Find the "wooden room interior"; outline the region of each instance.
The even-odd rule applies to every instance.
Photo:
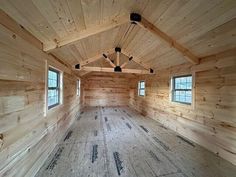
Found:
[[[0,177],[146,177],[236,177],[236,0],[1,0],[0,7]]]

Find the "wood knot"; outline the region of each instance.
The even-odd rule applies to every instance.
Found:
[[[0,140],[3,140],[3,134],[0,134]]]
[[[0,151],[3,146],[3,134],[0,134]]]
[[[16,35],[14,33],[12,36],[13,39],[16,39]]]
[[[23,29],[26,29],[21,25],[19,26]]]
[[[19,115],[17,118],[17,122],[19,123],[21,119],[21,117]]]
[[[220,125],[225,128],[235,128],[229,124],[225,122],[221,122]]]
[[[55,38],[55,39],[52,40],[57,44],[60,42]]]

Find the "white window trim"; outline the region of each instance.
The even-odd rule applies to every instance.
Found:
[[[170,75],[169,82],[169,101],[172,105],[177,106],[193,109],[195,109],[195,72],[186,72],[182,73],[179,73]],[[173,101],[172,98],[173,91],[172,93],[173,86],[173,78],[176,77],[180,76],[184,76],[186,75],[192,75],[192,100],[191,104],[187,104]]]
[[[141,97],[145,97],[146,95],[146,84],[145,80],[139,80],[138,83],[138,96]],[[145,87],[144,90],[144,95],[140,95],[139,92],[140,94],[140,90],[139,86],[140,82],[144,82]]]
[[[49,111],[53,110],[63,104],[63,73],[64,75],[63,71],[51,65],[49,65],[47,59],[46,61],[46,65],[45,69],[46,67],[45,74],[45,103],[44,116],[46,116]],[[57,70],[59,72],[60,78],[59,76],[60,82],[60,93],[59,104],[49,109],[48,106],[48,74],[49,68],[51,68]]]
[[[76,88],[76,93],[77,97],[80,97],[81,95],[81,79],[77,79]],[[78,86],[78,81],[79,83],[79,87]],[[78,91],[78,87],[79,89]]]

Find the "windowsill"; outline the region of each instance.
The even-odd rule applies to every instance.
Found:
[[[170,100],[170,104],[175,106],[182,107],[188,109],[192,109],[193,110],[194,109],[194,105],[192,102],[191,104],[185,103],[177,102]]]
[[[185,105],[192,105],[192,103],[183,102],[179,101],[171,101],[173,102]]]
[[[47,112],[54,110],[62,105],[62,103],[60,103],[56,104],[56,105],[52,107],[47,109]]]
[[[140,97],[144,98],[146,96],[144,95],[138,95],[138,97]]]
[[[60,106],[63,104],[61,103],[57,104],[57,105],[53,107],[52,106],[49,110],[48,107],[44,114],[44,118],[45,118],[54,111],[55,111],[60,108]]]
[[[52,109],[52,108],[56,107],[61,103],[57,103],[55,104],[54,104],[50,106],[48,106],[48,110]]]

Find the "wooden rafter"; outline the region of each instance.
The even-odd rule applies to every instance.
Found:
[[[114,68],[100,67],[96,67],[84,66],[80,69],[86,71],[91,71],[106,72],[113,72],[114,74]],[[141,74],[151,74],[150,72],[146,70],[132,69],[122,69],[122,72],[120,73],[126,73]]]
[[[154,25],[144,18],[142,17],[138,14],[133,13],[130,17],[130,20],[135,22],[136,23],[141,27],[147,30],[167,43],[172,47],[174,48],[181,53],[189,61],[194,64],[198,64],[199,62],[199,58],[193,54],[193,53],[183,46],[177,42],[169,36]]]
[[[120,66],[120,58],[121,48],[120,47],[116,47],[115,49],[116,55],[116,65],[119,66]]]
[[[121,68],[124,68],[133,58],[134,57],[129,57],[129,60],[125,62],[121,65]]]
[[[133,56],[131,57],[133,57],[132,60],[134,62],[138,64],[144,68],[144,69],[149,70],[151,67],[148,65],[144,64],[141,60],[142,59],[138,59]],[[122,53],[128,57],[130,58],[131,56],[129,53],[124,50],[122,50]],[[123,67],[127,65],[129,61],[125,64],[121,64],[123,65]]]
[[[113,67],[117,67],[116,66],[112,61],[107,55],[103,54],[103,56],[108,63]]]
[[[117,66],[120,66],[120,52],[116,52],[117,56],[116,63]]]
[[[122,70],[129,62],[129,61],[126,62],[121,65]]]
[[[123,69],[131,60],[136,63],[143,67],[147,72],[150,72],[151,67],[141,62],[139,58],[139,61],[138,59],[134,59],[133,57],[129,57],[129,55],[131,54],[129,54],[125,51],[122,49],[122,52],[115,52],[117,53],[117,57],[116,61],[117,66],[120,66],[121,69],[122,67],[122,72],[123,70]],[[116,66],[108,56],[108,55],[113,53],[117,50],[115,48],[111,48],[111,49],[105,51],[101,54],[99,54],[86,60],[85,60],[80,63],[80,67],[82,67],[90,63],[98,60],[102,58],[103,56],[107,62],[111,65],[111,67],[115,68]],[[130,60],[126,62],[121,65],[121,67],[120,64],[120,54],[121,53],[123,54],[130,58],[128,59]]]
[[[79,73],[80,76],[84,76],[91,72],[92,71],[85,71],[81,73]]]
[[[128,15],[121,15],[123,16],[118,16],[111,20],[105,23],[91,27],[83,31],[67,36],[57,41],[54,45],[48,44],[44,44],[44,51],[49,51],[53,49],[67,45],[88,37],[94,35],[111,29],[117,27],[121,25],[129,22],[129,20]]]
[[[14,38],[17,35],[21,36],[21,38],[22,38],[30,43],[39,49],[41,49],[42,51],[43,45],[41,41],[40,41],[34,36],[29,32],[22,26],[20,25],[13,19],[2,10],[0,8],[0,24],[7,28],[8,29],[15,33],[12,37]]]
[[[114,48],[112,48],[108,50],[104,50],[102,53],[90,58],[85,60],[80,63],[80,66],[83,66],[95,61],[96,61],[102,58],[103,57],[102,54],[103,53],[107,55],[114,53]]]

